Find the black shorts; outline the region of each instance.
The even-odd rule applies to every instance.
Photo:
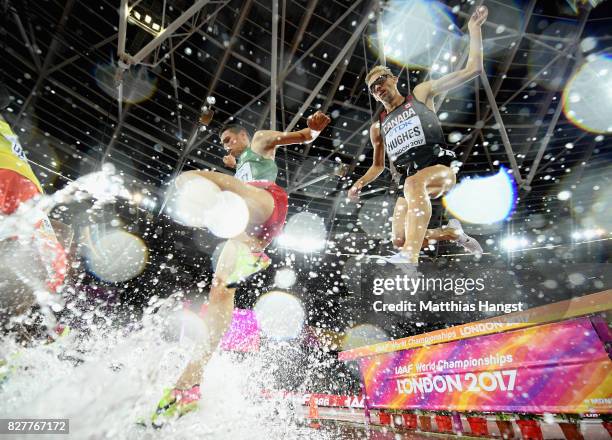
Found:
[[[400,185],[403,185],[406,178],[415,174],[421,170],[436,165],[442,165],[450,167],[453,162],[457,162],[457,155],[451,150],[445,149],[437,145],[433,147],[418,147],[406,153],[406,157],[394,164],[397,170],[401,174]]]

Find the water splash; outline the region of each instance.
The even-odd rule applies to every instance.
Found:
[[[150,417],[164,389],[171,386],[192,354],[196,341],[187,337],[177,341],[172,314],[181,303],[171,298],[159,302],[147,311],[137,330],[128,331],[122,328],[89,326],[90,336],[86,338],[76,332],[53,343],[22,349],[8,337],[0,341],[0,350],[9,361],[11,373],[2,387],[3,398],[0,402],[0,411],[5,417],[52,418],[69,418],[72,438],[102,438],[125,439],[163,438],[184,439],[197,437],[220,439],[328,439],[335,438],[325,431],[315,432],[298,426],[298,417],[286,401],[263,398],[261,390],[275,387],[274,372],[283,359],[283,348],[277,345],[240,359],[230,353],[215,354],[205,370],[201,389],[203,397],[199,409],[158,430],[138,426],[137,421]]]
[[[105,164],[99,172],[88,174],[70,183],[60,190],[51,195],[42,195],[29,200],[19,206],[16,212],[8,216],[0,216],[0,316],[7,314],[12,318],[12,322],[20,322],[25,316],[14,317],[14,311],[18,312],[37,304],[47,327],[52,328],[56,322],[52,312],[63,309],[63,301],[59,295],[50,295],[47,286],[46,279],[52,270],[51,263],[53,257],[47,249],[47,240],[55,240],[52,228],[44,226],[48,221],[48,215],[56,206],[90,199],[94,200],[93,210],[115,201],[117,197],[130,197],[129,191],[125,188],[122,178],[116,175],[112,164]]]
[[[62,322],[76,322],[69,334],[50,343],[44,338],[53,334],[49,331],[37,342],[30,341],[27,346],[17,342],[15,334],[0,335],[0,414],[9,418],[66,418],[70,420],[70,437],[81,439],[152,439],[157,438],[190,439],[195,437],[221,439],[339,439],[336,432],[322,430],[313,431],[301,424],[303,409],[284,399],[264,397],[262,390],[279,390],[298,373],[314,371],[312,356],[306,356],[294,342],[271,342],[262,346],[259,352],[244,354],[221,352],[215,354],[205,369],[201,389],[203,397],[199,409],[159,429],[139,426],[138,421],[149,420],[165,388],[172,386],[196,350],[209,350],[201,341],[208,340],[205,324],[184,323],[180,293],[167,299],[152,298],[140,319],[132,314],[127,318],[121,307],[111,309],[102,303],[82,309],[81,298],[69,295],[71,288],[67,288],[63,299],[58,295],[50,295],[39,286],[37,300],[41,312],[16,318],[17,325],[40,324],[51,330],[55,324],[54,311],[63,310]],[[58,205],[93,198],[98,207],[130,194],[108,166],[100,172],[79,179],[53,195],[41,197],[23,205],[14,215],[0,219],[0,230],[6,238],[18,234],[28,238],[34,230],[33,214],[45,215]],[[32,277],[32,265],[27,262],[28,247],[24,245],[23,268]],[[46,302],[50,297],[56,306]]]
[[[94,202],[93,209],[99,208],[106,204],[113,202],[119,197],[130,198],[131,195],[124,185],[123,179],[115,173],[114,166],[110,163],[104,165],[101,171],[96,172],[85,175],[71,182],[62,189],[51,195],[42,195],[29,200],[21,205],[15,213],[9,216],[0,216],[0,240],[15,236],[31,236],[36,228],[36,224],[53,210],[58,205],[81,201],[93,198]]]

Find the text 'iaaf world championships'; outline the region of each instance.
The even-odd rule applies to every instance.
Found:
[[[417,291],[438,292],[453,292],[459,295],[469,292],[476,291],[481,292],[485,287],[483,278],[432,278],[420,277],[416,278],[405,275],[396,275],[395,277],[387,278],[375,278],[373,281],[373,295],[381,295],[387,292],[407,291],[410,295],[415,295]]]
[[[513,362],[513,358],[512,354],[504,355],[497,353],[496,354],[478,358],[459,359],[453,360],[442,359],[426,363],[420,362],[404,365],[395,366],[395,374],[409,374],[431,372],[442,372],[447,370],[451,370],[472,368],[497,366],[502,367]]]

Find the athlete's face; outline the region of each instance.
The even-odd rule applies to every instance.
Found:
[[[370,92],[376,100],[382,102],[391,100],[398,92],[397,89],[397,77],[384,73],[376,76],[371,79],[368,86]]]
[[[231,130],[226,130],[221,133],[221,142],[225,150],[230,154],[237,157],[245,150],[248,145],[249,141],[245,131],[242,131],[238,133],[235,133]]]

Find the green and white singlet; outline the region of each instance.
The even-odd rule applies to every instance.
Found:
[[[275,182],[278,172],[278,168],[274,160],[266,158],[259,154],[254,152],[249,146],[238,158],[237,169],[235,177],[245,182],[258,181],[264,181]]]

